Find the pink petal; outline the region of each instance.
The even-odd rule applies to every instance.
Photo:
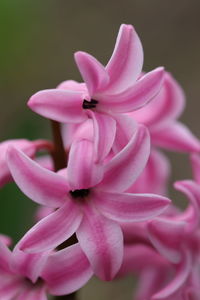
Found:
[[[159,266],[154,267],[146,267],[141,273],[139,279],[139,283],[136,292],[135,300],[138,300],[151,299],[151,297],[166,281],[167,275],[167,270],[157,267]]]
[[[186,210],[176,217],[176,219],[184,221],[188,224],[187,225],[185,229],[188,232],[192,233],[199,227],[200,215],[200,209],[199,211],[200,203],[200,185],[191,180],[186,180],[182,181],[179,181],[175,182],[174,187],[185,194],[190,202]]]
[[[142,69],[143,61],[143,51],[141,42],[134,28],[130,25],[122,24],[119,31],[115,47],[112,55],[106,67],[106,69],[110,77],[110,83],[106,89],[106,93],[115,94],[125,90],[134,83],[140,74]]]
[[[152,299],[152,300],[163,299],[172,295],[180,288],[181,288],[187,279],[192,267],[192,263],[190,253],[189,254],[186,250],[184,254],[183,252],[183,256],[182,260],[177,269],[176,274],[172,281],[160,291],[153,296]]]
[[[43,219],[30,229],[21,240],[19,243],[19,248],[24,251],[34,253],[50,250],[54,249],[56,247],[70,237],[77,229],[82,219],[82,215],[77,208],[77,206],[73,204],[72,200],[67,200],[66,204],[48,216]]]
[[[157,250],[165,257],[170,261],[173,263],[177,263],[180,262],[181,254],[180,250],[181,248],[181,242],[183,238],[184,234],[184,229],[185,223],[180,221],[171,220],[162,218],[157,218],[149,223],[147,228],[148,228],[149,237],[152,243]]]
[[[40,156],[34,159],[34,161],[35,161],[41,166],[46,169],[53,171],[54,170],[53,161],[51,157],[47,155],[42,155],[44,156]]]
[[[199,154],[193,153],[190,157],[191,164],[192,168],[193,177],[195,181],[199,184],[200,184],[200,159]]]
[[[99,91],[107,85],[109,81],[109,77],[103,65],[99,62],[92,56],[90,54],[83,52],[79,51],[74,54],[76,63],[83,78],[87,86],[89,93],[90,97],[92,97],[95,93]]]
[[[48,255],[48,253],[46,252],[34,254],[26,253],[20,250],[18,246],[18,244],[13,251],[11,266],[12,271],[24,277],[29,278],[34,284],[40,276],[44,265],[46,262]]]
[[[167,149],[174,151],[188,152],[199,151],[200,151],[200,142],[192,133],[186,126],[181,123],[177,122],[172,122],[165,126],[164,126],[158,130],[151,131],[152,141],[154,145]]]
[[[112,147],[115,138],[116,128],[116,121],[110,116],[103,114],[90,111],[89,114],[93,120],[94,128],[94,143],[95,157],[95,162],[97,163],[104,160],[109,153]]]
[[[54,208],[50,207],[43,206],[39,206],[37,209],[35,216],[35,219],[37,222],[41,220],[42,219],[47,216],[54,211]]]
[[[87,189],[97,184],[101,181],[103,175],[103,171],[102,167],[94,162],[94,148],[93,143],[87,140],[78,140],[80,141],[75,141],[72,145],[70,150],[69,157],[67,172],[67,176],[71,191],[72,190],[83,189]]]
[[[136,181],[128,190],[128,192],[133,193],[154,193],[164,195],[168,194],[167,193],[167,187],[169,179],[170,171],[170,165],[169,161],[166,156],[159,151],[155,149],[152,149],[147,163],[145,169]]]
[[[123,231],[124,239],[125,244],[130,244],[143,243],[149,245],[151,244],[147,235],[147,231],[146,228],[147,222],[138,222],[133,224],[133,222],[120,222],[120,225]],[[134,227],[134,231],[133,229]]]
[[[200,298],[199,291],[199,287],[198,289],[195,287],[188,287],[184,293],[184,298],[185,296],[184,300],[199,300]],[[183,298],[179,299],[182,300],[182,299]]]
[[[87,88],[85,84],[86,83],[80,83],[76,81],[72,80],[68,80],[61,82],[57,87],[57,89],[73,91],[87,93]]]
[[[91,122],[91,120],[89,119],[80,124],[63,124],[62,127],[62,137],[65,148],[68,149],[70,148],[74,138],[74,136],[79,128],[80,127],[84,126],[84,128],[86,123],[87,125],[88,121]]]
[[[33,161],[20,151],[12,147],[10,147],[7,153],[7,159],[10,170],[15,181],[24,194],[30,198],[37,203],[46,205],[52,207],[56,208],[63,204],[67,197],[68,190],[67,180],[55,173],[43,168]]]
[[[161,67],[146,74],[133,85],[123,92],[116,95],[109,95],[103,94],[95,98],[96,100],[100,100],[97,106],[98,109],[102,111],[110,111],[114,113],[118,113],[129,112],[136,110],[140,108],[146,104],[155,97],[160,90],[163,82],[164,72],[163,68]]]
[[[103,280],[111,280],[115,276],[119,269],[121,265],[123,256],[123,237],[121,229],[119,225],[115,222],[106,218],[98,212],[94,206],[90,205],[84,205],[84,216],[79,228],[77,231],[77,237],[79,241],[81,247],[85,253],[91,264],[93,270],[95,274]]]
[[[9,300],[16,299],[14,298],[22,287],[22,279],[19,277],[15,275],[10,275],[5,273],[5,274],[1,272],[0,277],[0,283],[1,281],[0,290],[0,299],[5,300]]]
[[[96,205],[101,212],[107,217],[114,220],[121,222],[131,221],[132,222],[139,222],[148,220],[162,213],[165,209],[170,203],[170,201],[168,198],[157,195],[151,194],[139,194],[117,193],[112,193],[100,191],[96,190],[95,193],[94,198]]]
[[[93,273],[91,269],[90,265],[86,257],[80,248],[79,244],[75,244],[49,256],[47,263],[43,271],[42,276],[46,282],[49,292],[54,295],[63,295],[72,293],[82,287],[91,277]]]
[[[33,111],[46,118],[65,123],[70,122],[75,123],[79,123],[87,119],[85,112],[82,107],[83,102],[84,98],[84,93],[82,92],[57,89],[52,89],[48,90],[45,90],[38,92],[32,96],[28,102],[28,105]]]
[[[132,117],[136,119],[139,122],[151,128],[157,127],[167,123],[171,120],[178,118],[182,113],[185,106],[185,96],[183,90],[169,72],[165,72],[163,85],[160,91],[154,99],[150,103],[139,110],[132,113]]]
[[[2,243],[7,246],[10,247],[12,244],[12,239],[6,235],[2,234],[0,234],[0,243]]]
[[[116,124],[117,128],[115,136],[114,145],[113,143],[112,149],[115,154],[123,149],[128,143],[132,137],[135,133],[137,129],[138,125],[133,119],[128,116],[124,114],[118,114],[120,115],[115,115]]]
[[[50,148],[50,143],[46,141],[43,140],[29,141],[25,139],[15,139],[11,140],[8,140],[1,143],[0,144],[0,171],[1,169],[0,176],[0,187],[12,180],[12,177],[9,170],[6,159],[6,155],[7,151],[10,146],[13,146],[22,151],[27,155],[30,157],[32,157],[35,155],[36,151],[41,149],[42,148]]]
[[[34,286],[27,284],[24,288],[20,293],[19,295],[15,300],[48,300],[46,293],[46,287],[43,285]]]
[[[118,274],[121,276],[124,276],[131,273],[131,274],[136,273],[138,274],[147,268],[153,267],[158,270],[158,266],[161,266],[167,270],[168,265],[167,261],[150,246],[149,246],[142,244],[137,244],[139,243],[135,244],[125,245],[124,250],[124,256],[123,263]]]
[[[7,247],[1,240],[0,242],[0,269],[3,269],[5,271],[10,272],[10,263],[12,255],[10,250]]]
[[[105,166],[105,172],[104,177],[102,181],[98,186],[99,189],[108,191],[113,192],[122,192],[129,188],[137,178],[140,174],[144,168],[148,159],[150,150],[150,140],[148,130],[144,126],[140,125],[138,129],[131,139],[127,145],[108,162]]]
[[[87,119],[87,120],[80,124],[68,124],[63,127],[63,137],[66,149],[70,149],[71,145],[73,142],[78,140],[85,139],[93,142],[96,137],[96,135],[94,135],[94,127],[93,120],[90,118]],[[93,113],[90,109],[89,111],[88,109],[87,114],[89,117],[93,115]]]

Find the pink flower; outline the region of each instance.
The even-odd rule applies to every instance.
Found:
[[[170,173],[170,166],[166,157],[155,148],[159,147],[163,147],[161,148],[177,151],[187,152],[200,151],[200,142],[185,125],[177,121],[184,109],[185,105],[185,98],[184,93],[181,87],[169,73],[165,72],[164,83],[158,95],[147,105],[139,110],[131,113],[130,116],[134,119],[148,127],[151,136],[152,148],[148,162],[142,174],[129,190],[129,192],[151,192],[166,195],[167,193],[167,185]]]
[[[32,158],[35,156],[36,152],[42,149],[48,148],[52,147],[50,143],[44,140],[29,141],[25,139],[17,139],[13,140],[8,140],[0,143],[0,187],[13,180],[8,167],[6,160],[6,154],[8,147],[12,145],[13,146],[22,151],[27,155]]]
[[[138,243],[136,244],[130,244],[125,246],[124,251],[124,257],[122,265],[118,274],[118,277],[124,276],[129,274],[136,275],[140,278],[139,279],[137,287],[136,292],[133,298],[135,300],[142,300],[151,299],[152,295],[157,291],[163,287],[165,283],[170,277],[174,270],[168,261],[158,253],[149,245]]]
[[[51,207],[57,210],[39,222],[24,236],[20,242],[20,249],[31,252],[39,252],[54,248],[70,237],[75,231],[80,245],[89,260],[96,275],[103,279],[109,280],[113,278],[116,273],[119,269],[123,258],[123,238],[121,228],[118,222],[135,221],[145,221],[161,213],[170,202],[167,198],[151,194],[132,194],[123,192],[134,182],[141,172],[145,165],[149,154],[149,138],[148,131],[141,125],[124,148],[113,157],[102,165],[94,162],[94,150],[93,143],[88,140],[80,140],[73,143],[69,155],[68,168],[57,173],[57,174],[43,168],[14,148],[10,148],[8,152],[8,161],[12,175],[18,185],[23,192],[35,202]]]
[[[109,152],[112,145],[116,129],[116,124],[114,114],[128,112],[138,109],[151,100],[159,91],[161,87],[163,76],[163,68],[156,69],[140,78],[143,62],[143,52],[140,40],[132,26],[123,24],[120,28],[115,47],[112,55],[108,63],[105,67],[92,56],[84,52],[80,52],[75,53],[75,61],[83,78],[86,83],[80,83],[73,81],[67,81],[63,83],[56,89],[44,90],[37,93],[30,98],[28,104],[31,109],[44,117],[64,123],[81,123],[89,118],[93,119],[95,131],[94,137],[96,141],[97,147],[96,160],[103,160]]]
[[[88,261],[78,244],[69,247],[63,250],[53,253],[28,254],[23,252],[16,246],[12,253],[1,241],[0,243],[0,299],[13,300],[47,300],[47,293],[53,295],[62,295],[69,294],[77,290],[85,284],[93,274]]]
[[[189,152],[200,151],[200,142],[185,125],[181,123],[177,120],[183,112],[185,105],[185,96],[183,91],[181,87],[169,72],[165,72],[164,77],[164,82],[160,91],[154,99],[147,105],[141,109],[135,112],[131,113],[131,116],[139,122],[146,125],[150,131],[152,143],[153,145],[167,149],[176,151]]]
[[[174,277],[164,288],[157,292],[152,298],[153,300],[162,299],[171,299],[171,297],[179,294],[182,295],[183,291],[188,291],[194,268],[197,264],[199,268],[199,255],[200,245],[199,241],[200,207],[200,186],[192,181],[187,180],[175,183],[176,188],[186,194],[190,201],[190,204],[185,211],[170,217],[157,218],[148,224],[149,237],[154,247],[176,267],[176,272]]]

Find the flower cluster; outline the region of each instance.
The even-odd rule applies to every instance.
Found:
[[[138,274],[139,282],[134,299],[141,300],[169,299],[174,300],[199,299],[200,242],[200,159],[197,155],[200,150],[200,142],[185,125],[177,121],[185,106],[185,99],[183,90],[173,77],[161,67],[147,73],[143,73],[143,51],[140,39],[132,26],[123,24],[120,28],[112,56],[105,67],[91,55],[80,51],[75,53],[75,60],[84,82],[80,83],[72,80],[64,81],[54,89],[43,90],[33,95],[28,102],[28,106],[35,112],[51,121],[54,134],[54,142],[43,140],[29,141],[24,139],[4,141],[0,145],[0,187],[13,180],[24,194],[39,205],[36,218],[37,222],[18,242],[12,251],[9,248],[11,241],[5,236],[0,234],[0,300],[46,300],[48,295],[58,296],[72,294],[80,288],[94,275],[106,281],[129,274]],[[191,162],[194,179],[175,182],[175,188],[185,194],[188,199],[188,207],[182,212],[168,197],[168,181],[170,173],[170,163],[160,148],[173,151],[185,152],[191,155]],[[45,150],[47,154],[41,157],[36,156],[40,150]]]

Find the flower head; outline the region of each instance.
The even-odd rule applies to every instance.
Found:
[[[44,90],[37,93],[30,98],[28,105],[35,112],[47,118],[55,120],[64,123],[80,123],[91,117],[94,123],[96,144],[98,144],[96,156],[97,161],[103,160],[106,156],[111,148],[116,130],[116,126],[115,115],[119,113],[130,112],[138,109],[150,101],[159,91],[161,87],[163,79],[163,68],[159,68],[148,73],[140,78],[143,62],[143,52],[141,43],[137,34],[132,26],[123,24],[120,28],[115,47],[112,55],[108,63],[105,67],[92,56],[84,52],[80,52],[75,53],[75,60],[85,83],[80,83],[69,80],[59,85],[57,89]]]
[[[88,140],[80,140],[73,143],[70,150],[68,166],[66,170],[55,173],[42,168],[22,153],[14,148],[10,148],[8,152],[8,161],[12,175],[23,192],[29,197],[36,202],[57,209],[57,210],[39,222],[24,236],[20,242],[20,249],[32,252],[38,252],[53,249],[64,241],[76,232],[80,245],[90,262],[95,273],[100,277],[107,280],[112,279],[120,267],[123,256],[123,238],[121,228],[119,222],[133,221],[137,222],[147,220],[161,213],[170,202],[168,198],[152,194],[134,194],[126,193],[127,189],[137,178],[145,166],[149,153],[149,138],[148,131],[142,126],[139,127],[126,146],[114,156],[103,164],[97,164],[94,159],[94,150],[93,143]]]
[[[0,242],[0,279],[1,283],[0,288],[0,298],[10,300],[16,299],[19,300],[42,300],[47,299],[47,294],[56,295],[62,295],[69,294],[75,291],[85,284],[89,280],[92,275],[92,271],[88,261],[78,244],[72,246],[60,251],[52,253],[48,252],[36,254],[27,254],[22,251],[16,246],[12,253],[3,242]]]

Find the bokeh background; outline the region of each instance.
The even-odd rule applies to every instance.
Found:
[[[185,90],[187,98],[187,107],[182,119],[199,138],[200,136],[199,120],[200,98],[200,73],[199,66],[200,40],[199,36],[200,24],[200,1],[190,0],[110,0],[104,1],[88,0],[0,0],[0,36],[1,42],[0,53],[0,98],[1,104],[0,127],[0,140],[15,138],[45,138],[50,137],[50,130],[48,121],[30,111],[26,105],[28,98],[35,92],[42,89],[56,87],[58,83],[66,79],[81,80],[73,59],[73,53],[78,50],[87,51],[99,59],[102,63],[106,63],[112,52],[118,30],[121,23],[129,23],[134,25],[143,43],[145,56],[144,70],[148,71],[161,65],[174,74],[175,78],[181,83]],[[32,224],[35,205],[29,200],[24,197],[14,184],[9,184],[0,193],[1,202],[0,217],[0,232],[9,234],[16,242]],[[119,283],[102,283],[93,279],[81,292],[80,300],[101,299],[131,299],[132,289],[132,277]],[[190,170],[185,155],[169,154],[173,164],[173,180],[190,177]],[[185,201],[172,191],[172,196],[176,198],[180,205]]]

